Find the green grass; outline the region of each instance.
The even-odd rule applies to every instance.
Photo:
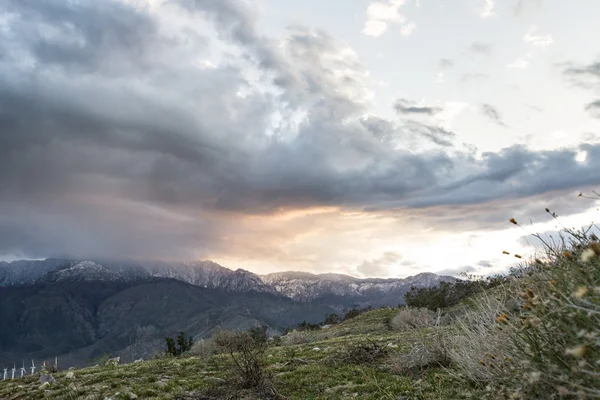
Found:
[[[386,359],[365,365],[357,365],[341,362],[344,353],[349,345],[369,341],[375,342],[393,352],[408,352],[413,344],[430,331],[395,332],[390,329],[388,321],[399,311],[394,309],[382,309],[365,313],[355,318],[319,331],[305,332],[308,343],[296,344],[286,344],[284,340],[280,346],[269,346],[266,353],[267,370],[272,374],[275,388],[284,398],[292,400],[359,399],[372,400],[469,398],[470,390],[460,389],[445,372],[439,369],[428,370],[423,376],[402,376],[393,372],[387,365]],[[57,383],[40,389],[39,376],[0,382],[0,399],[80,399],[129,398],[129,393],[133,393],[140,399],[171,399],[183,394],[208,392],[218,386],[210,378],[230,379],[226,356],[218,355],[204,360],[196,357],[164,358],[132,364],[121,365],[117,368],[93,367],[75,370],[75,380],[66,379],[66,370],[54,374]]]

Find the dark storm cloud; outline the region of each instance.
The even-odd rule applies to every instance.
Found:
[[[443,110],[441,107],[429,106],[418,106],[415,102],[405,99],[397,99],[394,105],[394,108],[398,114],[406,115],[409,114],[416,114],[433,115],[442,111]]]
[[[599,183],[600,147],[587,146],[587,163],[575,163],[573,150],[534,152],[522,146],[484,155],[481,160],[466,152],[450,155],[440,151],[420,153],[402,147],[402,140],[410,134],[449,147],[455,134],[429,123],[408,123],[398,128],[392,121],[368,115],[364,68],[353,54],[327,34],[298,27],[289,30],[283,45],[256,32],[255,16],[243,1],[180,0],[163,6],[200,25],[212,20],[219,38],[235,46],[240,56],[235,63],[232,56],[215,68],[198,67],[197,60],[210,57],[207,38],[170,20],[168,33],[162,29],[160,9],[154,12],[121,1],[6,1],[7,29],[0,30],[0,173],[0,252],[33,256],[68,255],[182,257],[196,250],[216,251],[227,246],[229,235],[239,229],[232,216],[266,214],[298,207],[331,206],[355,209],[481,204],[499,198],[532,196],[552,190],[569,190]],[[419,107],[405,100],[399,112],[429,117],[441,110],[435,107]],[[258,79],[243,73],[251,67]],[[252,90],[259,79],[261,90]]]
[[[480,106],[480,110],[481,114],[494,123],[501,126],[506,127],[506,125],[503,121],[499,112],[496,108],[488,104],[483,104]]]

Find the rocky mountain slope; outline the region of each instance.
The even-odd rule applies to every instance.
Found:
[[[452,281],[456,278],[445,276],[441,276],[431,273],[423,273],[403,279],[360,279],[345,275],[337,274],[313,274],[301,272],[283,272],[261,276],[263,282],[273,288],[278,292],[292,299],[303,302],[317,301],[326,303],[333,307],[341,304],[362,306],[366,305],[379,306],[395,306],[403,301],[404,294],[412,287],[425,287],[436,286],[442,281]]]
[[[20,261],[0,264],[0,362],[12,362],[16,360],[60,356],[65,362],[78,365],[106,354],[123,356],[125,360],[148,356],[163,349],[165,337],[183,331],[198,338],[206,336],[219,326],[241,329],[263,324],[278,332],[305,320],[315,323],[323,320],[326,314],[334,312],[341,314],[350,307],[395,306],[403,301],[404,294],[413,286],[431,286],[452,278],[426,273],[403,279],[361,279],[339,274],[313,274],[289,272],[260,276],[245,270],[230,270],[210,261],[184,263],[116,261],[112,260],[68,260],[50,259],[41,261]]]
[[[152,278],[127,281],[113,279],[115,275],[110,275],[111,280],[87,280],[76,273],[69,277],[64,272],[53,274],[58,280],[45,279],[41,283],[0,288],[0,320],[2,324],[0,331],[0,363],[12,363],[16,360],[50,358],[58,355],[68,365],[79,365],[107,354],[120,354],[126,360],[149,356],[163,349],[165,337],[184,331],[198,338],[208,336],[219,327],[242,329],[264,324],[279,332],[304,320],[317,322],[334,310],[318,304],[297,302],[277,294],[254,292],[238,293],[219,289],[203,288],[169,278]],[[102,273],[103,278],[110,276]]]
[[[449,281],[455,278],[425,273],[402,279],[362,279],[340,274],[313,274],[301,272],[283,272],[260,276],[242,269],[232,270],[210,261],[190,262],[161,262],[157,261],[139,262],[132,261],[47,259],[42,261],[16,261],[12,263],[0,263],[0,287],[35,283],[60,281],[64,277],[81,280],[131,281],[150,278],[170,278],[204,288],[211,288],[240,293],[254,292],[280,294],[294,300],[303,302],[324,301],[337,308],[363,304],[394,306],[403,301],[403,295],[413,286],[420,287],[433,286],[442,281]]]

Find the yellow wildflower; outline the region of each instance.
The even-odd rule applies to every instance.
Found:
[[[566,355],[568,355],[576,357],[582,357],[584,356],[586,352],[586,348],[585,345],[581,345],[570,349],[567,349],[565,352]]]

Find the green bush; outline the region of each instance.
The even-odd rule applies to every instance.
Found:
[[[191,336],[186,340],[184,332],[180,332],[175,341],[172,337],[165,338],[166,343],[167,347],[166,353],[173,356],[178,356],[188,351],[192,348],[194,342]]]
[[[427,308],[433,311],[440,309],[447,308],[458,304],[465,299],[483,291],[493,288],[505,282],[507,277],[499,276],[488,277],[484,279],[460,280],[456,282],[441,282],[439,286],[422,288],[411,287],[411,289],[404,297],[407,306],[415,308]]]

